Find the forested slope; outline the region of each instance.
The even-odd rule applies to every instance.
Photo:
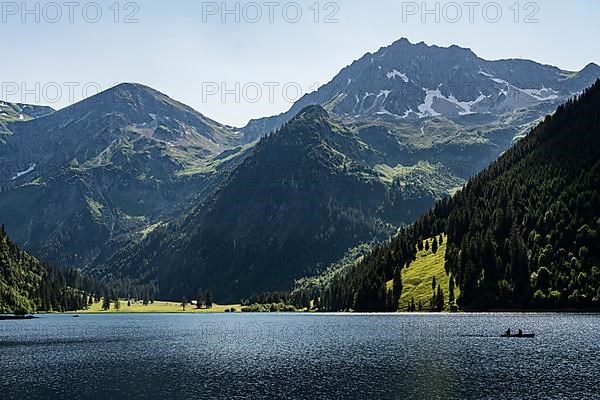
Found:
[[[76,269],[64,269],[41,262],[21,249],[9,239],[2,226],[0,233],[0,313],[12,313],[23,314],[38,311],[64,311],[81,309],[86,307],[89,300],[88,296],[93,294],[97,297],[106,289],[96,281],[82,276]]]
[[[460,289],[459,306],[465,309],[518,308],[594,308],[600,306],[600,246],[597,238],[600,224],[600,80],[581,95],[563,105],[491,166],[473,179],[453,197],[439,202],[413,225],[385,244],[376,248],[356,265],[337,275],[321,292],[322,307],[328,309],[385,310],[394,308],[394,298],[388,294],[384,283],[393,278],[394,270],[404,267],[414,260],[417,240],[444,233],[448,235],[445,270],[456,279]]]

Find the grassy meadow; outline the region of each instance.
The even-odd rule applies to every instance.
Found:
[[[102,302],[95,303],[86,310],[71,312],[75,314],[94,313],[184,313],[221,313],[234,308],[237,313],[241,310],[241,304],[223,305],[213,304],[213,307],[209,309],[203,308],[198,310],[195,305],[187,304],[185,310],[183,310],[180,302],[155,301],[155,302],[144,306],[142,302],[131,302],[131,306],[128,307],[127,300],[121,300],[119,310],[114,309],[114,302],[111,302],[111,308],[107,311],[102,310]]]
[[[446,311],[449,311],[448,301],[450,278],[446,273],[444,266],[445,262],[447,235],[443,235],[443,243],[439,245],[437,251],[433,253],[432,246],[433,238],[426,239],[422,250],[417,251],[416,260],[407,267],[402,270],[402,278],[403,288],[399,304],[399,311],[404,312],[409,311],[410,301],[414,298],[415,305],[422,304],[422,311],[429,311],[430,301],[433,295],[432,283],[435,276],[436,284],[440,284],[444,292],[445,306]],[[236,312],[240,312],[242,308],[241,304],[220,305],[215,303],[211,309],[197,309],[195,305],[187,304],[184,312],[180,302],[159,301],[146,305],[141,302],[132,302],[129,307],[127,300],[121,300],[119,310],[114,309],[114,302],[111,302],[111,308],[107,311],[102,310],[102,302],[95,303],[86,310],[78,311],[73,313],[181,313],[216,313],[231,312],[232,308]],[[460,289],[455,286],[455,300],[460,295]],[[393,287],[393,281],[388,281],[387,285],[389,290]],[[425,244],[428,240],[429,245],[427,250]]]
[[[447,236],[443,235],[443,242],[439,247],[436,253],[433,253],[431,246],[433,238],[429,238],[429,250],[424,249],[417,252],[416,261],[411,263],[409,267],[402,270],[402,278],[403,288],[399,305],[399,311],[407,311],[412,298],[413,298],[417,306],[421,302],[423,306],[423,311],[428,311],[430,300],[433,294],[432,283],[434,276],[438,285],[439,283],[443,290],[446,303],[446,309],[448,309],[448,299],[450,278],[446,273],[444,266],[445,260]],[[460,292],[458,287],[454,287],[455,298],[457,298]],[[392,281],[389,281],[387,286],[391,289]]]

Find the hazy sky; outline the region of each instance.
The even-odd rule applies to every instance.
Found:
[[[377,0],[306,1],[208,2],[194,0],[119,2],[112,0],[93,2],[28,2],[26,8],[19,2],[1,2],[0,41],[2,50],[0,100],[46,104],[59,108],[120,82],[138,82],[151,86],[223,123],[242,126],[250,119],[284,112],[300,95],[299,91],[309,91],[327,82],[341,69],[367,52],[372,52],[402,37],[413,41],[446,46],[454,44],[469,48],[485,59],[526,58],[571,70],[579,70],[591,61],[600,64],[600,2],[593,0],[518,2],[514,0],[492,2],[428,1],[425,13],[421,1]]]

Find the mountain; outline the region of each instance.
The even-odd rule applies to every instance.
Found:
[[[229,148],[234,141],[233,135],[228,128],[213,121],[184,105],[151,88],[136,84],[122,84],[54,113],[23,123],[7,125],[12,134],[0,149],[0,160],[7,165],[14,164],[14,169],[5,168],[0,175],[0,182],[5,183],[13,179],[19,172],[17,168],[28,168],[35,164],[35,168],[28,176],[36,175],[35,170],[50,170],[71,162],[82,164],[92,159],[101,157],[120,145],[122,141],[143,141],[172,148],[176,151],[204,156],[217,154]]]
[[[153,89],[137,84],[122,84],[69,107],[29,121],[7,123],[11,135],[4,136],[4,143],[0,144],[0,161],[4,167],[0,173],[0,181],[4,188],[0,196],[0,216],[14,240],[41,258],[67,266],[82,267],[100,262],[126,243],[141,237],[162,222],[181,214],[219,183],[228,170],[243,159],[246,149],[236,145],[237,139],[230,129]]]
[[[83,276],[76,270],[63,269],[41,262],[24,251],[11,241],[2,227],[0,234],[0,314],[12,313],[25,314],[37,311],[64,311],[82,309],[86,307],[88,302],[88,294],[102,292],[105,287],[98,282]]]
[[[116,254],[108,263],[126,277],[158,282],[162,295],[172,299],[193,295],[198,287],[210,287],[219,301],[234,301],[258,291],[290,287],[296,278],[318,271],[320,267],[338,259],[350,248],[375,239],[383,240],[430,206],[434,201],[446,195],[450,189],[461,185],[461,181],[446,171],[437,171],[438,166],[424,164],[395,171],[385,165],[386,156],[365,144],[357,131],[345,126],[320,106],[309,106],[275,133],[262,139],[245,160],[214,193],[182,220],[154,232],[143,241]],[[420,181],[420,169],[448,177],[434,185]]]
[[[555,308],[600,308],[600,249],[598,238],[600,221],[600,80],[575,99],[570,100],[484,171],[473,179],[451,199],[442,200],[408,229],[329,281],[319,294],[325,309],[387,310],[395,300],[389,298],[386,283],[393,279],[393,270],[412,268],[418,242],[447,232],[447,248],[444,268],[460,288],[459,305],[465,309]]]
[[[413,221],[436,201],[457,191],[475,174],[485,168],[557,104],[585,87],[600,71],[593,63],[577,74],[523,60],[486,61],[457,46],[442,48],[401,40],[353,63],[317,92],[300,100],[288,113],[249,124],[242,132],[217,122],[149,87],[125,83],[64,109],[29,120],[10,120],[0,143],[0,218],[15,241],[37,257],[101,276],[105,281],[124,278],[160,287],[162,297],[193,296],[198,286],[213,288],[220,300],[236,300],[257,290],[288,289],[296,278],[319,272],[355,248],[390,235]]]
[[[305,95],[286,112],[276,116],[254,120],[242,129],[248,143],[263,135],[276,129],[295,115],[303,108],[312,104],[321,104],[332,113],[354,120],[383,120],[395,122],[409,121],[418,125],[427,117],[442,117],[463,125],[482,124],[507,125],[516,129],[512,134],[517,134],[527,127],[526,123],[546,114],[570,97],[588,87],[600,76],[600,66],[591,63],[579,72],[564,71],[558,68],[526,60],[515,59],[491,61],[482,59],[469,49],[453,46],[447,47],[429,46],[424,43],[413,44],[403,38],[373,54],[368,53],[339,72],[331,81],[312,93]]]

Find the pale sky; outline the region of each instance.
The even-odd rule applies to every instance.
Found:
[[[45,104],[59,109],[118,82],[139,82],[155,88],[220,122],[241,127],[249,120],[286,111],[301,94],[327,82],[344,67],[367,52],[374,52],[403,36],[411,41],[446,46],[454,44],[470,48],[481,57],[488,59],[525,58],[571,70],[579,70],[591,61],[600,64],[600,3],[594,0],[519,2],[514,0],[490,2],[428,1],[425,12],[421,2],[404,2],[397,0],[283,1],[207,2],[192,0],[119,2],[111,1],[51,3],[28,2],[25,9],[20,2],[1,2],[0,41],[2,50],[0,100]]]

